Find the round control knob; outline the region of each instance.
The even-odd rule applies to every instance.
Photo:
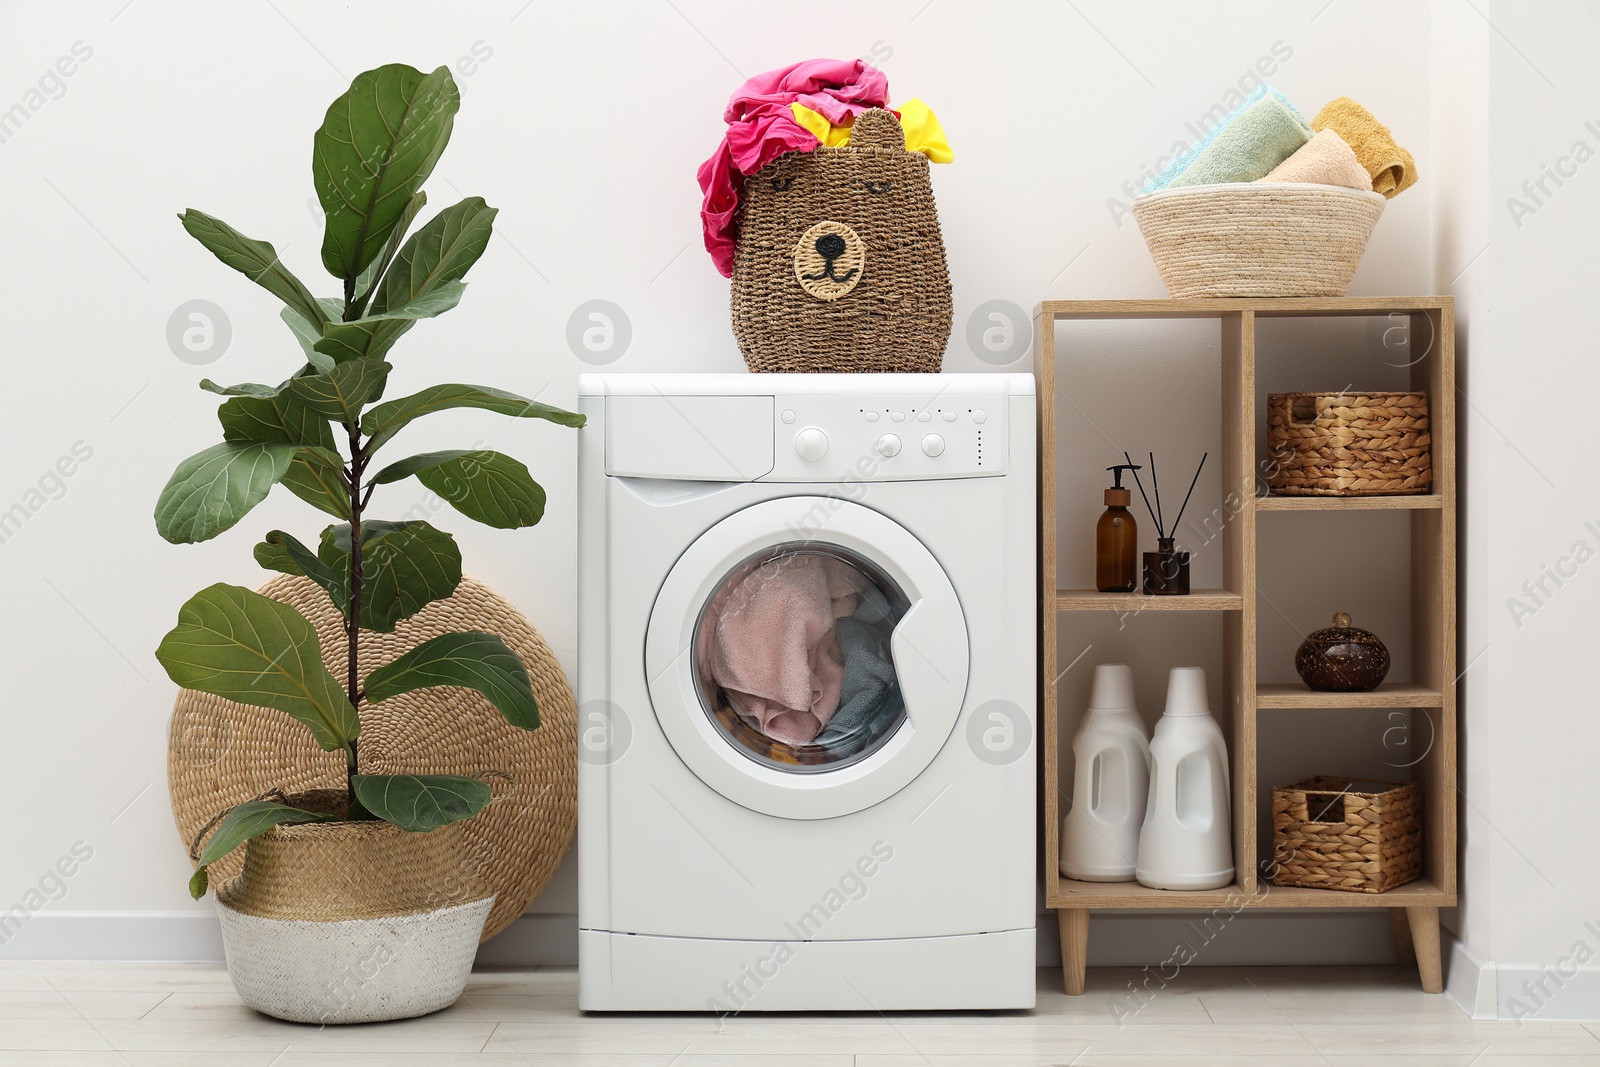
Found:
[[[896,434],[883,434],[876,443],[876,449],[880,455],[887,458],[897,456],[901,450],[901,440]]]
[[[927,434],[921,442],[922,451],[929,457],[938,457],[945,451],[945,440],[938,434]]]
[[[986,422],[987,416],[985,411],[979,409],[973,411],[971,417],[973,422],[977,424],[982,424]]]
[[[828,439],[824,431],[816,427],[807,427],[799,432],[795,440],[795,450],[800,458],[809,462],[819,461],[826,455],[828,448]]]

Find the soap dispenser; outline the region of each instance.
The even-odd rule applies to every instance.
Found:
[[[1138,574],[1137,525],[1128,507],[1132,492],[1121,486],[1122,471],[1142,469],[1137,465],[1128,463],[1107,468],[1114,476],[1114,485],[1103,492],[1106,510],[1098,520],[1096,532],[1096,587],[1101,592],[1133,592],[1137,587]]]

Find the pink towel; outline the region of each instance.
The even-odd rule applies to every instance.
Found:
[[[702,218],[705,245],[720,273],[731,278],[736,241],[734,234],[742,178],[755,173],[782,154],[794,151],[809,151],[819,144],[817,137],[796,122],[789,105],[798,102],[836,125],[845,125],[864,109],[887,106],[888,87],[885,75],[860,60],[845,61],[814,59],[752,77],[733,94],[723,116],[728,129],[717,151],[698,169],[697,176],[703,195]]]
[[[699,628],[698,659],[702,676],[725,691],[735,711],[768,737],[794,746],[809,743],[821,732],[838,708],[844,663],[835,634],[834,620],[852,615],[866,578],[844,562],[814,554],[798,554],[769,561],[726,584],[707,609],[707,619]]]
[[[1258,181],[1266,183],[1279,182],[1309,183],[1339,186],[1369,191],[1373,188],[1371,178],[1349,145],[1333,129],[1323,129],[1304,145]]]

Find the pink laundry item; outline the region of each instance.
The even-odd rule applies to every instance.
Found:
[[[835,634],[835,620],[852,615],[866,580],[857,570],[833,558],[812,554],[797,554],[766,562],[725,585],[707,608],[707,619],[699,626],[698,655],[701,676],[725,691],[734,711],[770,738],[795,746],[809,743],[822,731],[839,706],[844,661]]]
[[[821,142],[796,121],[789,105],[797,102],[825,117],[832,125],[846,125],[865,109],[888,106],[888,83],[883,73],[860,60],[813,59],[752,77],[733,94],[723,116],[728,128],[722,143],[696,174],[703,194],[702,217],[705,245],[720,273],[732,277],[740,182],[786,152],[813,150]]]
[[[1285,182],[1333,185],[1368,191],[1372,190],[1372,179],[1350,146],[1333,129],[1323,129],[1258,182]]]

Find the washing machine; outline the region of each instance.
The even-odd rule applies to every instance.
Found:
[[[811,1011],[1028,1008],[1035,1004],[1037,674],[1036,399],[1029,374],[865,375],[583,375],[579,467],[579,1008],[589,1011]]]

